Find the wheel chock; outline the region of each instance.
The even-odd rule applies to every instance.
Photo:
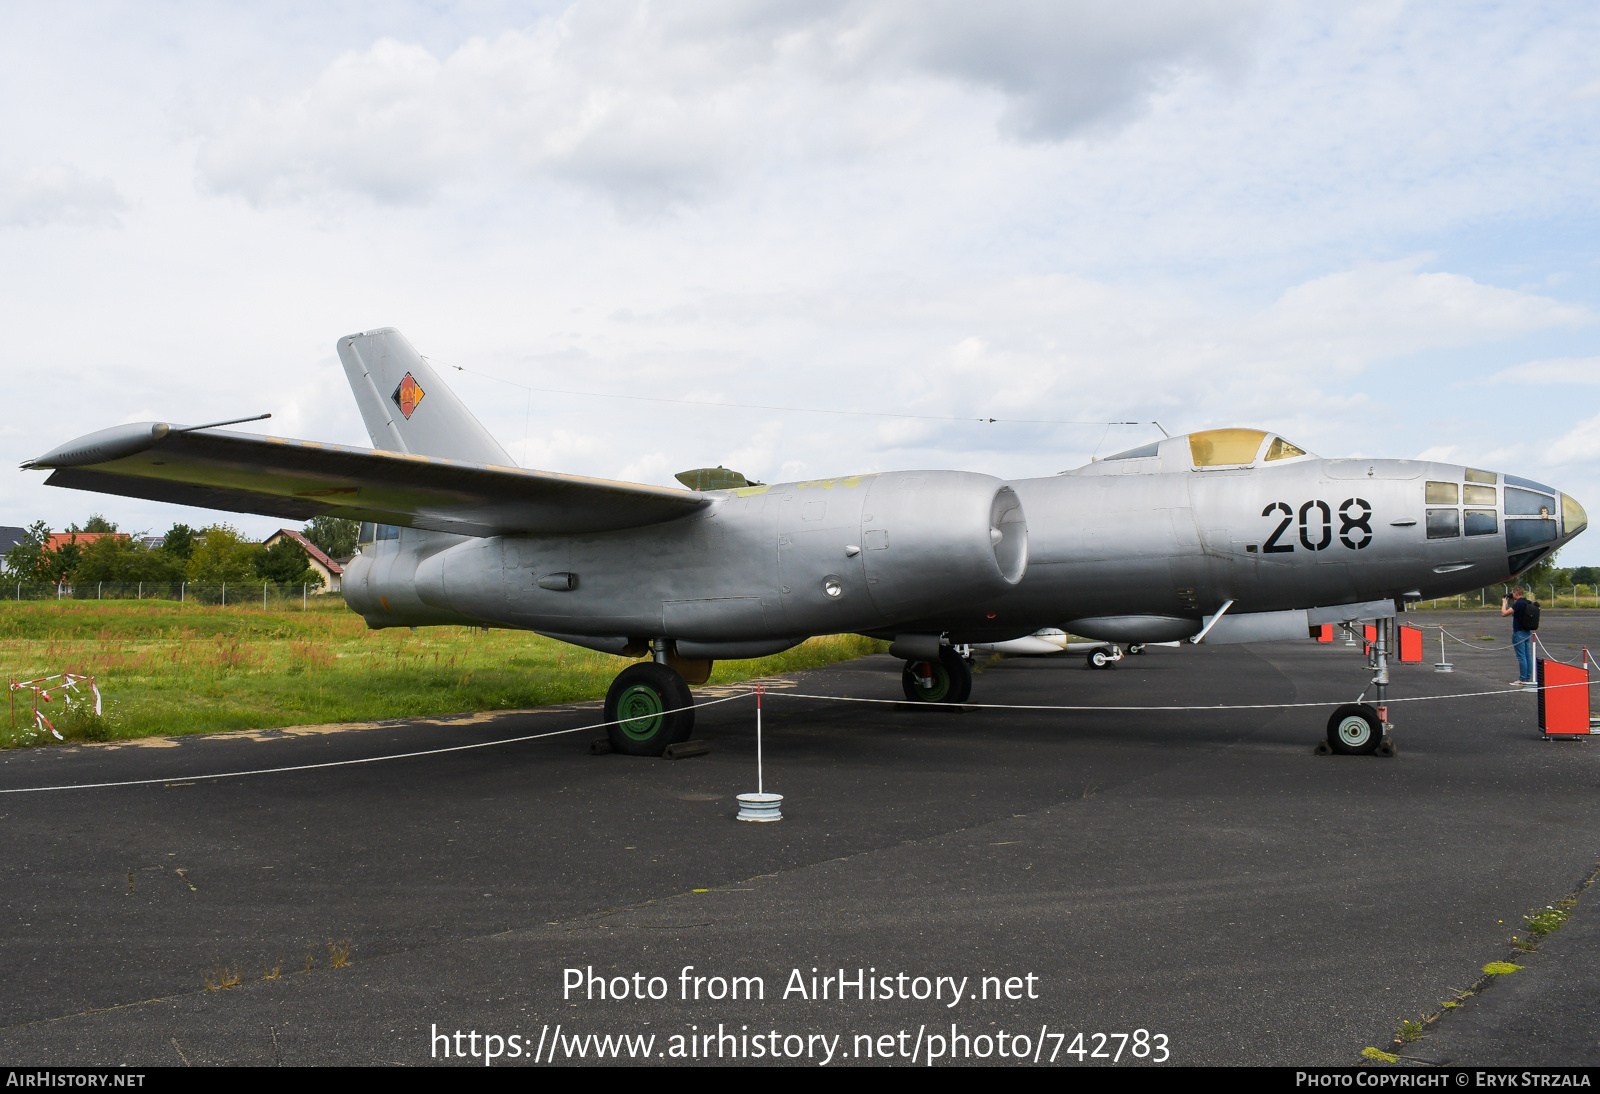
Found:
[[[590,754],[595,755],[602,755],[611,753],[613,750],[609,739],[605,738],[592,739],[589,748]]]
[[[1325,739],[1318,742],[1313,751],[1314,755],[1321,756],[1328,756],[1333,754],[1333,750]]]
[[[1393,739],[1390,735],[1386,734],[1381,740],[1374,754],[1381,757],[1390,758],[1396,756],[1398,751]]]
[[[703,740],[692,740],[668,745],[663,752],[664,759],[675,760],[709,754],[710,750],[709,744]]]

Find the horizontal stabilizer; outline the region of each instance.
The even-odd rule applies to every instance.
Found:
[[[186,432],[161,422],[116,427],[77,439],[23,466],[53,470],[48,485],[294,520],[324,515],[475,536],[598,532],[654,524],[688,515],[710,504],[702,493],[440,458],[206,429]]]

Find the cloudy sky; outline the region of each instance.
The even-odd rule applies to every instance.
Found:
[[[126,420],[206,421],[271,410],[276,434],[368,444],[332,348],[339,334],[393,324],[448,376],[516,458],[531,466],[665,484],[678,469],[721,463],[766,480],[899,468],[951,466],[1014,477],[1051,473],[1159,436],[1154,425],[1054,424],[1158,421],[1173,433],[1234,423],[1272,429],[1323,455],[1433,456],[1541,478],[1600,510],[1600,9],[1572,3],[1272,3],[1255,0],[869,0],[516,3],[6,4],[0,16],[0,365],[8,406],[2,440],[12,465],[74,435]],[[215,514],[42,488],[38,472],[0,477],[0,524],[67,523],[99,510],[132,530],[211,521]],[[926,415],[896,418],[702,406],[653,399]],[[1562,561],[1600,564],[1600,531],[1576,541]],[[228,517],[256,534],[278,522]]]

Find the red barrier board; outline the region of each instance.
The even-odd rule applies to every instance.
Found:
[[[1334,628],[1332,624],[1323,624],[1318,628],[1317,641],[1323,643],[1332,643]]]
[[[1399,661],[1404,662],[1420,663],[1423,659],[1422,633],[1420,629],[1414,627],[1402,625],[1399,629]]]
[[[1377,626],[1368,624],[1363,626],[1363,634],[1365,642],[1363,649],[1363,655],[1370,655],[1372,649],[1376,642],[1377,632]]]
[[[1539,659],[1537,665],[1539,726],[1546,736],[1590,734],[1590,708],[1589,677],[1586,667]]]

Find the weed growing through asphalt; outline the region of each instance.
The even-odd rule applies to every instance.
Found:
[[[269,967],[264,965],[262,980],[275,980],[281,978],[283,966],[283,962],[280,958],[275,964]]]
[[[1484,973],[1492,976],[1497,975],[1506,975],[1521,970],[1524,966],[1508,962],[1498,961],[1486,964],[1482,969]]]
[[[203,979],[206,991],[224,990],[233,988],[241,984],[241,977],[237,971],[224,967],[220,967],[212,974],[204,974]]]
[[[1566,921],[1576,903],[1575,898],[1566,898],[1540,911],[1525,916],[1529,932],[1540,939],[1560,928]]]
[[[1421,1038],[1424,1032],[1425,1021],[1417,1021],[1409,1019],[1401,1019],[1401,1024],[1396,1033],[1396,1039],[1403,1043],[1411,1043]]]
[[[1361,1056],[1366,1059],[1392,1064],[1399,1062],[1399,1056],[1386,1052],[1370,1046],[1362,1050]]]
[[[341,968],[349,965],[350,940],[347,939],[337,943],[332,941],[327,942],[330,958],[329,966],[333,968]]]

